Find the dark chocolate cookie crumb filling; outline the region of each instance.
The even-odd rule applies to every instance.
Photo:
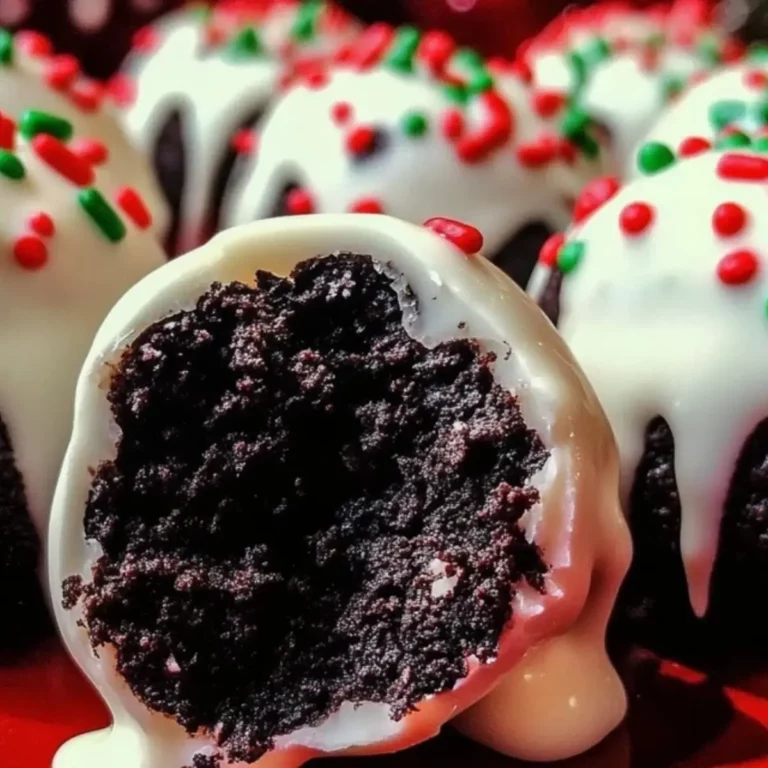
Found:
[[[259,271],[256,288],[237,283],[212,286],[193,310],[180,312],[150,327],[126,350],[113,375],[109,398],[122,435],[115,460],[98,466],[87,505],[84,532],[104,548],[90,583],[65,582],[65,601],[70,606],[81,599],[93,646],[114,645],[119,671],[146,706],[177,718],[188,730],[212,732],[230,760],[252,762],[273,745],[275,737],[321,721],[345,702],[384,702],[399,719],[430,694],[446,691],[467,674],[467,656],[491,662],[511,615],[511,598],[524,582],[543,590],[543,553],[526,540],[517,521],[538,497],[526,481],[547,461],[545,446],[525,425],[514,397],[494,382],[493,359],[470,340],[456,340],[428,349],[405,333],[396,291],[370,257],[345,254],[306,260],[286,279]],[[448,578],[457,581],[445,596],[437,594]]]
[[[13,660],[18,654],[31,648],[43,637],[51,632],[52,628],[46,608],[38,573],[40,557],[40,546],[36,530],[29,516],[23,480],[17,468],[8,432],[4,422],[0,418],[0,614],[2,618],[0,629],[0,664]]]

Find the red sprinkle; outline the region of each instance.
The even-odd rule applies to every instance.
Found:
[[[717,171],[718,176],[724,179],[744,181],[768,181],[768,158],[744,154],[730,153],[722,156],[718,162]]]
[[[395,32],[392,27],[383,23],[376,23],[367,28],[354,44],[345,57],[345,62],[359,69],[366,69],[376,64],[389,47]]]
[[[361,198],[351,204],[348,210],[353,213],[362,213],[379,214],[383,213],[383,207],[380,201],[375,198],[370,197],[368,198]]]
[[[136,50],[144,53],[148,53],[152,51],[158,46],[159,39],[157,32],[151,26],[146,26],[136,31],[133,36],[132,41],[132,47]]]
[[[101,105],[105,95],[105,89],[101,84],[93,80],[87,79],[82,79],[74,84],[69,91],[69,97],[83,112],[95,112]]]
[[[63,176],[78,186],[84,187],[92,183],[94,178],[94,172],[90,164],[76,155],[59,140],[49,134],[39,134],[32,139],[32,146],[39,157]]]
[[[345,139],[345,143],[347,151],[354,156],[362,156],[368,153],[373,148],[376,138],[376,133],[373,128],[366,126],[358,126],[349,132]]]
[[[621,186],[615,177],[607,176],[594,180],[586,185],[575,202],[573,214],[574,221],[578,223],[582,222],[601,207],[617,193]]]
[[[711,149],[712,145],[710,141],[702,137],[692,136],[683,140],[679,146],[678,151],[679,156],[684,157],[691,157],[702,153]]]
[[[543,118],[548,118],[554,116],[565,106],[566,98],[564,94],[558,91],[539,90],[532,93],[532,105],[535,112]]]
[[[255,130],[249,129],[241,129],[235,133],[231,141],[231,147],[237,154],[248,155],[252,154],[256,151],[258,143],[258,136]]]
[[[40,33],[29,30],[22,30],[16,34],[16,40],[23,51],[33,57],[50,55],[53,51],[53,46],[49,38]]]
[[[743,207],[736,203],[731,202],[727,202],[718,206],[715,210],[712,217],[712,223],[715,233],[722,237],[729,237],[737,234],[744,229],[747,219],[747,214]]]
[[[755,253],[749,250],[744,249],[735,251],[723,257],[718,264],[717,269],[717,275],[721,282],[727,285],[741,285],[747,283],[755,276],[759,269],[759,260]]]
[[[148,229],[152,223],[152,216],[142,198],[136,190],[128,186],[123,186],[117,192],[116,197],[116,201],[118,205],[123,211],[133,222],[139,229]]]
[[[314,200],[308,191],[302,188],[297,188],[290,191],[286,199],[286,208],[289,213],[293,215],[301,215],[310,214],[315,212]]]
[[[619,221],[621,229],[626,235],[631,236],[639,235],[646,231],[652,222],[654,217],[654,209],[646,203],[642,202],[636,202],[628,205],[621,211]]]
[[[577,147],[567,139],[561,139],[559,146],[559,153],[564,162],[571,165],[575,163],[578,155]]]
[[[527,168],[539,168],[552,162],[557,158],[559,146],[556,138],[549,136],[543,136],[536,140],[517,146],[515,152],[518,162],[523,166]]]
[[[423,225],[454,245],[466,255],[470,256],[479,253],[483,246],[483,235],[479,230],[471,226],[452,219],[440,217],[435,217],[427,220]]]
[[[333,104],[331,108],[331,116],[333,121],[338,125],[342,125],[349,121],[353,114],[352,105],[348,102],[339,101]]]
[[[58,55],[51,58],[48,62],[45,69],[44,77],[49,86],[55,90],[65,91],[69,88],[80,73],[80,65],[78,61],[74,56],[68,55]]]
[[[456,45],[452,37],[446,33],[441,31],[430,31],[425,33],[421,39],[417,53],[418,59],[423,62],[433,75],[441,73],[455,51]]]
[[[473,163],[481,161],[512,138],[514,127],[514,116],[508,102],[499,94],[492,90],[482,94],[481,98],[488,114],[486,122],[479,130],[466,136],[458,143],[457,148],[459,159],[467,163]]]
[[[565,234],[561,233],[555,233],[549,237],[542,247],[540,252],[538,261],[543,265],[549,267],[553,267],[556,265],[558,256],[561,249],[565,242]]]
[[[31,230],[36,234],[42,237],[51,237],[55,232],[55,226],[53,221],[49,215],[43,212],[32,215],[28,220],[28,224]]]
[[[0,149],[13,151],[15,147],[16,125],[14,121],[11,118],[4,114],[0,113]]]
[[[18,238],[15,242],[13,248],[13,254],[16,261],[22,268],[30,270],[36,270],[44,266],[48,260],[48,251],[44,242],[39,238],[33,235],[25,235]]]
[[[450,109],[444,113],[442,125],[444,135],[451,141],[455,141],[463,135],[465,127],[465,122],[464,117],[460,110],[456,109]]]
[[[305,75],[305,81],[308,87],[313,90],[317,90],[321,89],[327,85],[329,81],[329,78],[327,72],[315,69]]]
[[[135,102],[137,91],[136,84],[133,79],[122,73],[118,73],[111,78],[107,84],[107,90],[113,100],[118,106],[125,107],[131,106]]]
[[[521,81],[527,84],[531,83],[533,79],[533,73],[531,68],[525,60],[521,58],[519,58],[513,62],[509,68],[509,70],[512,74],[517,76]]]
[[[80,158],[93,165],[101,165],[107,161],[109,157],[109,153],[108,149],[104,143],[96,139],[78,138],[70,142],[69,149]]]
[[[760,70],[751,70],[744,72],[743,81],[746,86],[753,89],[762,90],[768,87],[768,74]]]

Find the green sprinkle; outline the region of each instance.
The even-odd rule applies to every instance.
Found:
[[[590,124],[590,119],[589,115],[578,107],[575,106],[570,108],[564,117],[561,123],[561,130],[564,135],[571,140],[575,140],[585,134],[587,129]]]
[[[419,31],[413,27],[402,27],[398,32],[394,42],[385,63],[392,68],[401,72],[411,72],[413,69],[413,59],[420,43],[421,35]]]
[[[600,153],[600,145],[589,133],[585,132],[572,139],[573,143],[580,149],[587,158],[594,159],[598,157]]]
[[[574,90],[579,91],[584,85],[587,78],[587,65],[582,55],[575,51],[571,51],[566,54],[567,60],[573,76],[574,84]]]
[[[72,124],[62,118],[49,113],[36,110],[28,110],[22,115],[19,127],[20,132],[25,138],[30,139],[39,134],[43,133],[51,135],[63,141],[67,141],[72,137],[73,131]]]
[[[443,91],[448,100],[458,105],[463,106],[467,104],[469,100],[469,92],[464,85],[457,83],[451,83],[443,85]]]
[[[751,140],[748,135],[739,131],[733,131],[721,136],[716,139],[715,146],[716,149],[730,149],[747,147],[751,146]]]
[[[664,101],[667,102],[679,95],[683,91],[685,84],[683,78],[671,74],[664,76],[662,83],[662,92]]]
[[[426,117],[422,113],[416,112],[412,112],[405,115],[402,122],[402,128],[405,134],[412,137],[419,137],[424,135],[428,129],[428,122]]]
[[[768,152],[768,136],[761,136],[753,141],[752,147],[755,151],[762,152]]]
[[[98,190],[94,188],[87,188],[78,193],[78,203],[109,241],[116,243],[122,240],[127,232],[125,226],[117,214]]]
[[[747,53],[747,57],[750,61],[761,62],[768,60],[768,44],[762,43],[750,45]]]
[[[722,100],[712,104],[709,109],[709,119],[712,126],[717,130],[721,130],[735,122],[744,118],[747,113],[747,107],[745,102],[737,100]]]
[[[478,52],[470,48],[461,48],[455,54],[455,63],[464,68],[471,70],[485,69],[485,64],[483,58]]]
[[[4,29],[0,29],[0,65],[9,66],[13,64],[14,54],[14,41],[12,33]]]
[[[712,67],[719,65],[721,61],[721,52],[719,42],[714,38],[710,36],[706,36],[697,44],[697,52],[702,61]]]
[[[23,164],[19,158],[14,154],[5,150],[0,150],[0,174],[12,180],[20,180],[24,178],[26,172]]]
[[[675,162],[675,156],[671,149],[665,144],[658,142],[648,142],[641,147],[638,156],[638,164],[639,170],[648,175],[654,174],[666,168]]]
[[[262,47],[260,39],[254,27],[248,25],[238,32],[229,42],[224,51],[225,57],[232,61],[241,61],[254,58],[262,55]]]
[[[593,66],[606,59],[611,55],[611,48],[607,40],[601,37],[597,37],[592,40],[582,49],[581,54],[582,58],[589,66]]]
[[[768,100],[763,102],[759,102],[753,106],[753,110],[754,116],[756,120],[759,124],[764,125],[768,124]]]
[[[557,258],[557,265],[561,273],[568,274],[577,268],[583,257],[585,252],[585,244],[580,241],[573,241],[565,244],[561,249]]]
[[[317,23],[323,6],[321,0],[304,0],[300,6],[294,23],[291,32],[292,37],[296,40],[301,41],[308,41],[315,37],[317,27]]]
[[[473,74],[468,84],[469,91],[474,94],[483,93],[493,88],[494,84],[494,80],[490,73],[485,70],[479,70]]]

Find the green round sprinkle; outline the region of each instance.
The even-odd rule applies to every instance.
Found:
[[[571,272],[577,268],[583,257],[585,252],[585,244],[580,241],[573,241],[565,244],[561,249],[557,258],[557,266],[562,273],[567,274]]]
[[[422,113],[416,112],[411,112],[404,116],[402,123],[402,128],[405,134],[412,137],[417,137],[422,136],[428,131],[428,123],[427,119]]]
[[[751,140],[748,135],[739,131],[734,131],[716,138],[715,147],[718,149],[728,149],[748,147],[751,146]]]
[[[561,132],[568,138],[572,140],[576,140],[585,134],[587,129],[590,124],[590,119],[589,115],[578,107],[574,106],[568,110],[561,123]]]
[[[759,124],[764,125],[768,124],[768,101],[759,102],[753,106],[753,113],[756,120]]]
[[[300,41],[308,41],[315,37],[317,28],[317,24],[322,8],[322,2],[319,0],[304,0],[300,6],[290,34],[294,39]]]
[[[709,109],[709,120],[712,126],[717,130],[721,130],[735,122],[744,118],[747,113],[747,107],[744,101],[737,100],[721,100],[712,104]]]
[[[583,48],[581,53],[582,57],[587,64],[593,66],[599,62],[603,61],[611,55],[611,47],[607,40],[601,37],[597,37],[592,40]]]
[[[574,81],[574,90],[580,90],[586,82],[587,76],[587,65],[582,55],[575,51],[569,51],[566,56]]]
[[[0,174],[14,180],[22,180],[25,176],[25,169],[23,164],[19,158],[11,152],[4,150],[0,150]]]
[[[10,65],[13,63],[14,53],[14,41],[12,33],[4,29],[0,29],[0,65]]]
[[[662,85],[662,92],[664,101],[667,102],[674,98],[682,92],[685,84],[684,79],[676,75],[668,74],[663,78]]]
[[[224,54],[230,61],[241,61],[260,56],[262,53],[262,46],[259,36],[254,27],[248,26],[239,31],[229,42],[224,50]]]
[[[107,239],[114,243],[121,241],[127,232],[125,226],[117,214],[99,191],[94,188],[87,188],[78,193],[79,204]]]
[[[63,141],[67,141],[72,137],[73,131],[72,124],[65,119],[49,113],[36,110],[28,110],[22,115],[19,127],[20,132],[25,138],[30,139],[39,134],[43,133],[51,135]]]
[[[392,68],[402,72],[411,72],[413,69],[413,59],[420,43],[421,35],[419,31],[413,27],[402,27],[398,32],[394,42],[386,59],[386,64]]]
[[[467,104],[469,99],[469,92],[466,87],[458,83],[451,83],[443,85],[443,91],[448,100],[458,105],[463,106]]]
[[[675,162],[675,156],[671,149],[665,144],[658,142],[648,142],[641,147],[638,156],[638,166],[641,171],[646,174],[654,174],[666,168]]]
[[[752,144],[752,148],[756,151],[761,152],[768,152],[768,136],[763,136],[754,140]]]

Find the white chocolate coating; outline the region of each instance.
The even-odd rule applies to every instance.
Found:
[[[721,153],[712,152],[680,162],[655,176],[636,179],[568,236],[585,244],[586,251],[578,267],[564,278],[561,296],[560,331],[592,383],[611,421],[620,448],[623,494],[626,503],[643,450],[646,427],[658,415],[669,423],[675,443],[675,472],[681,507],[681,551],[692,607],[698,616],[706,614],[712,570],[718,547],[723,508],[738,456],[751,432],[768,413],[768,325],[765,311],[768,283],[765,261],[753,280],[743,285],[726,285],[718,279],[717,264],[727,254],[748,247],[764,260],[768,243],[768,200],[763,182],[726,180],[716,174]],[[654,208],[654,219],[646,233],[631,238],[621,231],[618,216],[627,203],[646,202]],[[727,201],[739,204],[747,213],[747,226],[739,233],[726,238],[714,232],[711,218],[716,208]],[[531,284],[540,293],[550,270],[540,266]]]
[[[159,235],[165,234],[168,223],[168,209],[149,162],[134,146],[128,137],[115,110],[105,100],[93,109],[86,110],[77,105],[65,91],[53,90],[46,81],[44,73],[50,62],[50,57],[28,54],[19,43],[14,48],[14,60],[10,66],[0,66],[0,110],[18,120],[25,111],[32,109],[53,113],[71,122],[78,138],[100,140],[110,153],[104,165],[107,172],[104,177],[104,191],[111,194],[124,185],[134,187],[143,198],[153,217],[153,230]],[[83,82],[84,78],[77,78],[76,82]]]
[[[71,428],[73,395],[76,378],[94,335],[110,307],[132,285],[165,261],[163,254],[151,231],[141,231],[121,214],[127,232],[124,239],[116,244],[109,241],[78,205],[78,188],[43,162],[25,141],[17,139],[16,154],[27,170],[24,180],[12,180],[0,174],[0,328],[0,414],[8,427],[16,462],[24,480],[30,512],[40,534],[45,536],[55,481]],[[41,238],[48,249],[48,262],[35,271],[23,268],[14,258],[14,245],[19,237],[32,234],[27,220],[41,211],[49,216],[56,230],[50,237]],[[95,186],[105,192],[114,181],[105,168],[97,172]]]
[[[618,503],[618,471],[613,440],[596,399],[551,325],[501,272],[479,256],[469,257],[429,230],[384,216],[354,215],[271,219],[228,231],[184,258],[167,264],[124,296],[103,324],[81,374],[77,392],[75,426],[58,485],[50,531],[50,586],[59,595],[63,578],[77,573],[87,578],[99,547],[85,541],[81,522],[91,479],[87,469],[114,455],[115,433],[104,386],[105,364],[149,324],[190,305],[215,281],[251,281],[256,268],[287,275],[295,264],[309,256],[344,251],[368,253],[402,273],[420,300],[421,314],[404,320],[408,332],[429,345],[460,336],[477,337],[483,345],[501,351],[495,370],[498,383],[516,392],[528,425],[537,431],[551,455],[535,481],[542,500],[526,517],[526,530],[542,547],[549,566],[545,596],[523,588],[515,598],[514,626],[503,634],[497,659],[488,665],[473,665],[470,675],[449,692],[428,698],[401,722],[391,723],[382,705],[343,708],[319,726],[278,738],[280,748],[256,763],[271,768],[292,768],[323,752],[366,754],[396,750],[433,736],[444,722],[487,692],[535,643],[541,651],[524,662],[539,700],[562,711],[570,706],[579,717],[547,722],[545,732],[533,722],[513,680],[497,690],[501,705],[515,718],[506,737],[493,734],[470,712],[463,724],[475,738],[514,754],[563,757],[591,746],[618,723],[626,710],[623,689],[604,652],[604,633],[610,608],[629,561],[631,543]],[[85,631],[77,626],[80,610],[64,611],[57,600],[57,619],[67,647],[111,708],[115,724],[109,731],[76,738],[58,751],[54,768],[84,768],[107,765],[117,768],[175,768],[189,762],[194,751],[213,749],[212,738],[202,733],[192,739],[171,720],[148,712],[117,677],[107,650],[94,657]],[[584,676],[570,674],[577,663]],[[569,659],[570,672],[557,662]]]

